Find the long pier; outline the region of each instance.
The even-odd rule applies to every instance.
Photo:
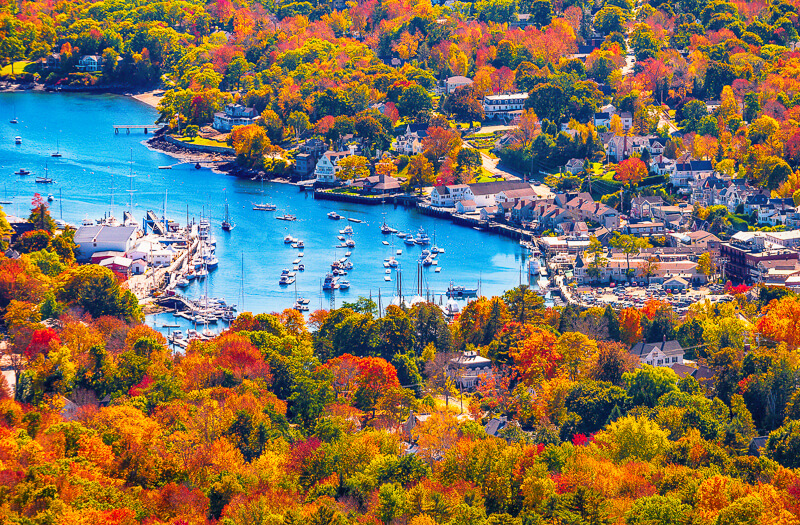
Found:
[[[113,125],[114,133],[118,134],[121,129],[125,129],[128,135],[130,134],[130,130],[142,129],[146,135],[151,130],[157,130],[165,126],[165,124],[146,124],[144,125]]]

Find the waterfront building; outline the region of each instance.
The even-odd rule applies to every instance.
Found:
[[[458,214],[474,213],[476,210],[476,204],[474,200],[461,200],[456,203],[456,210]]]
[[[47,70],[56,70],[61,68],[61,53],[52,53],[46,57],[47,58],[42,59],[43,65]]]
[[[513,94],[491,95],[485,97],[483,103],[484,112],[487,119],[506,119],[513,118],[513,113],[524,110],[524,104],[528,97],[528,93],[511,93]]]
[[[214,119],[213,128],[218,131],[225,132],[231,132],[234,126],[249,125],[254,123],[261,117],[255,108],[246,107],[239,104],[227,104],[224,109],[224,112],[218,112],[214,114]]]
[[[523,181],[498,181],[496,182],[475,183],[468,185],[472,194],[472,198],[475,202],[477,207],[494,206],[498,204],[498,196],[512,190],[522,190],[531,191],[531,184]]]
[[[77,260],[81,262],[88,262],[96,252],[110,251],[127,252],[132,248],[137,237],[138,226],[117,226],[95,225],[93,226],[82,226],[77,229],[74,238],[75,243],[79,246],[77,256]]]
[[[102,56],[96,55],[85,55],[80,58],[76,67],[79,71],[90,72],[97,72],[101,70],[103,64],[103,60]]]
[[[465,184],[459,184],[455,185],[445,185],[435,186],[431,192],[430,196],[432,205],[438,207],[454,207],[457,201],[466,200],[472,200],[473,196],[469,185]]]
[[[119,256],[105,259],[98,264],[109,269],[119,278],[124,281],[131,277],[131,266],[133,262],[131,259]]]
[[[334,184],[337,180],[336,174],[341,170],[338,164],[344,158],[354,155],[355,146],[351,146],[348,150],[340,151],[328,151],[324,153],[317,163],[315,169],[315,178],[318,183],[329,184]]]

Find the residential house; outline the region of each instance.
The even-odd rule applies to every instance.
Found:
[[[225,132],[230,132],[236,126],[240,126],[253,124],[261,117],[255,108],[246,107],[239,104],[226,104],[223,112],[218,112],[214,114],[213,128],[218,131]]]
[[[624,227],[628,234],[639,236],[664,234],[666,230],[663,222],[651,221],[643,221],[636,223],[629,223]]]
[[[652,217],[651,210],[651,206],[660,206],[664,204],[664,200],[659,196],[637,196],[631,199],[631,204],[630,217],[638,219]]]
[[[80,58],[76,67],[79,71],[92,72],[99,72],[102,68],[103,60],[102,56],[96,55],[85,55]]]
[[[354,149],[352,148],[342,151],[328,151],[324,153],[317,163],[315,169],[315,178],[318,183],[332,184],[338,181],[336,175],[341,169],[338,164],[341,160],[354,154]]]
[[[528,93],[510,93],[512,94],[494,95],[489,95],[484,98],[483,104],[485,115],[487,119],[502,119],[509,120],[510,114],[516,111],[523,111],[525,102],[528,97]]]
[[[639,358],[641,363],[657,367],[670,367],[675,364],[683,365],[684,359],[684,350],[676,340],[653,343],[639,343],[630,349],[630,353]]]
[[[711,176],[713,171],[713,166],[710,161],[706,161],[692,159],[676,162],[675,170],[669,179],[674,188],[678,188],[680,192],[687,193],[691,193],[690,183],[693,181],[701,181]]]
[[[316,166],[316,159],[311,155],[307,153],[297,153],[295,156],[295,160],[294,173],[300,176],[301,180],[313,172]]]
[[[608,112],[598,112],[594,114],[593,122],[595,127],[604,126],[608,127],[611,120],[612,114]]]
[[[483,221],[491,221],[505,218],[505,215],[501,206],[494,206],[488,207],[481,208],[480,213],[480,219]]]
[[[448,374],[461,389],[471,389],[475,387],[481,376],[492,377],[491,361],[479,355],[473,351],[466,351],[462,355],[450,360],[448,370]]]
[[[137,236],[138,227],[134,226],[116,226],[96,225],[94,226],[82,226],[78,228],[74,236],[74,242],[79,246],[77,256],[78,262],[88,262],[95,253],[104,251],[127,252],[132,248]]]
[[[585,161],[584,159],[572,158],[565,164],[565,171],[570,173],[576,175],[584,170],[584,165]]]
[[[589,230],[587,224],[582,221],[566,221],[556,225],[556,232],[571,238],[589,239]]]
[[[617,229],[620,225],[620,215],[618,211],[602,203],[595,202],[589,193],[582,193],[569,200],[564,206],[565,209],[575,211],[582,220],[595,222],[609,229]]]
[[[442,185],[434,187],[430,195],[432,205],[439,207],[454,207],[457,201],[466,200],[474,200],[470,186],[466,184],[460,184],[456,185]]]
[[[533,24],[530,14],[517,13],[513,15],[512,14],[512,18],[509,22],[509,29],[524,29],[529,26]]]
[[[496,202],[500,203],[522,199],[531,200],[535,199],[539,197],[538,193],[535,188],[529,186],[526,188],[503,190],[499,192],[496,197]]]
[[[445,85],[445,93],[450,94],[454,92],[458,87],[468,86],[473,84],[473,80],[467,77],[463,76],[453,76],[446,79],[444,83]]]
[[[45,68],[48,70],[57,70],[61,68],[61,53],[52,53],[43,59]]]
[[[422,153],[423,149],[423,141],[427,135],[427,125],[409,124],[403,134],[396,138],[391,147],[400,154],[411,156]]]

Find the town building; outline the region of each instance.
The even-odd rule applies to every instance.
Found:
[[[332,184],[338,181],[336,175],[341,169],[338,164],[344,158],[354,155],[354,149],[352,148],[342,151],[328,151],[324,153],[317,163],[315,169],[315,178],[318,183]]]
[[[683,365],[684,359],[684,350],[676,340],[653,343],[639,343],[630,350],[631,354],[639,358],[641,363],[650,365],[656,367],[670,367],[676,364]]]
[[[103,60],[102,56],[96,55],[85,55],[80,58],[76,67],[79,71],[90,72],[97,72],[101,70],[103,64]]]
[[[408,124],[402,134],[395,139],[391,146],[398,154],[412,156],[422,153],[423,149],[423,142],[427,134],[427,124]]]
[[[469,86],[473,84],[473,80],[467,77],[463,76],[453,76],[445,79],[445,93],[450,94],[454,92],[457,88],[465,86]]]
[[[227,104],[224,109],[224,112],[218,112],[214,114],[214,119],[213,128],[218,131],[227,132],[232,131],[233,127],[253,124],[261,117],[255,108],[246,107],[239,104]]]
[[[528,97],[528,93],[511,93],[513,94],[491,95],[485,97],[483,103],[484,112],[487,119],[501,119],[510,120],[513,116],[513,112],[518,112],[524,110],[524,105]]]
[[[761,279],[765,268],[759,266],[761,262],[774,261],[798,261],[798,252],[792,249],[766,242],[762,236],[742,236],[738,238],[734,236],[730,242],[720,244],[720,256],[728,261],[724,266],[725,276],[735,282],[754,283]]]
[[[435,186],[431,192],[430,196],[432,205],[438,207],[454,207],[456,202],[464,200],[472,200],[473,196],[469,185],[465,184],[459,184],[455,185],[445,185]]]
[[[448,374],[460,388],[466,390],[474,388],[482,376],[491,378],[492,374],[491,361],[473,351],[466,351],[462,355],[450,360],[448,370]]]
[[[79,246],[76,259],[80,262],[88,262],[95,253],[104,251],[127,252],[132,248],[137,237],[138,227],[134,226],[116,226],[96,225],[94,226],[82,226],[78,228],[74,236],[74,242]]]

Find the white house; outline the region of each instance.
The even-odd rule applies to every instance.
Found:
[[[463,184],[445,186],[445,185],[435,186],[430,195],[432,205],[439,207],[454,207],[456,202],[464,200],[475,200],[469,185]]]
[[[336,181],[336,175],[341,169],[338,164],[341,160],[354,154],[353,148],[348,150],[335,152],[331,151],[324,153],[316,165],[315,172],[315,177],[318,182],[331,184]]]
[[[116,226],[96,225],[94,226],[81,226],[76,232],[74,236],[75,243],[79,246],[77,259],[82,262],[89,261],[94,253],[105,251],[128,252],[132,247],[137,237],[138,226]]]
[[[461,200],[456,203],[456,211],[461,214],[476,212],[476,204],[474,200]]]
[[[467,77],[463,76],[453,76],[445,79],[445,93],[450,94],[454,92],[458,87],[468,86],[473,84],[473,80]]]
[[[514,93],[510,94],[496,95],[485,96],[483,103],[484,112],[487,119],[500,118],[507,118],[510,112],[519,111],[523,110],[525,102],[529,96],[528,93]]]
[[[448,374],[462,389],[470,389],[474,387],[481,376],[490,377],[492,374],[491,361],[473,351],[467,351],[460,356],[450,360],[448,368]]]
[[[427,125],[408,124],[406,128],[405,132],[394,140],[392,144],[393,149],[400,154],[412,156],[422,153],[423,149],[423,141],[427,134]]]
[[[96,55],[85,55],[80,58],[76,68],[81,71],[92,72],[96,72],[102,70],[103,57]]]
[[[670,367],[674,364],[683,364],[684,354],[684,350],[678,342],[674,340],[654,343],[639,343],[632,348],[630,352],[640,359],[641,363],[657,367]]]
[[[130,266],[132,276],[133,275],[139,275],[144,274],[147,270],[148,266],[144,259],[139,259],[137,260],[133,260]]]
[[[232,130],[234,126],[247,125],[255,123],[260,117],[256,109],[243,106],[239,104],[227,104],[224,109],[224,112],[218,112],[214,114],[214,119],[213,128],[219,131],[228,132]]]

